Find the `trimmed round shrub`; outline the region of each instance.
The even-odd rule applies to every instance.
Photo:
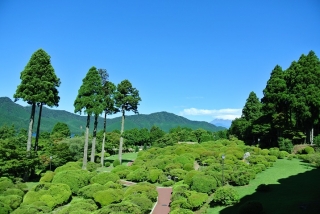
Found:
[[[286,151],[280,151],[279,156],[278,158],[281,159],[283,159],[289,155],[290,154]]]
[[[63,171],[56,173],[52,181],[52,183],[58,183],[67,184],[70,188],[73,193],[77,194],[78,190],[85,186],[87,186],[92,175],[91,173],[85,170],[73,170],[69,171]]]
[[[51,171],[46,171],[46,173],[41,177],[40,182],[40,183],[51,182],[55,174],[55,172]]]
[[[152,184],[146,182],[142,182],[135,185],[129,186],[126,190],[124,194],[124,200],[133,196],[139,196],[149,198],[152,202],[156,202],[157,201],[158,193],[156,189],[156,186]]]
[[[3,203],[3,202],[0,201],[0,214],[7,214],[11,213],[12,209],[8,205]]]
[[[101,167],[100,166],[100,163],[88,162],[87,161],[87,165],[86,169],[91,172],[93,172],[97,170],[97,168]]]
[[[315,153],[314,149],[312,147],[308,146],[303,149],[303,154],[311,154]]]
[[[183,168],[185,171],[189,171],[194,170],[194,168],[193,164],[189,163],[188,163],[184,165]]]
[[[265,156],[269,155],[269,150],[267,149],[262,149],[260,152],[260,154]]]
[[[217,182],[215,178],[211,176],[207,175],[198,174],[198,175],[193,176],[192,180],[191,189],[191,190],[195,190],[195,191],[204,193],[208,193],[208,194],[214,191],[217,187]]]
[[[42,214],[47,213],[51,213],[51,208],[47,206],[45,202],[39,201],[37,201],[29,205],[22,205],[12,212],[12,214],[33,214],[38,213]]]
[[[110,181],[108,182],[104,185],[104,186],[109,189],[109,188],[114,189],[122,189],[122,185],[118,183],[115,183],[111,181]]]
[[[194,212],[189,209],[179,208],[177,208],[172,211],[170,211],[170,214],[193,214]]]
[[[80,189],[79,188],[78,194],[79,196],[83,196],[86,199],[92,199],[94,194],[95,193],[99,191],[107,190],[108,188],[98,183],[93,183],[95,184],[91,184],[87,186],[85,186]]]
[[[1,177],[0,180],[0,194],[3,194],[1,193],[5,191],[9,188],[14,188],[15,185],[14,184],[9,178],[5,177]]]
[[[186,174],[186,171],[182,169],[174,169],[170,170],[170,173],[169,173],[172,178],[176,181],[178,181],[183,180]]]
[[[56,173],[64,171],[79,170],[81,169],[81,163],[79,162],[69,162],[64,165],[56,168],[54,172]]]
[[[123,197],[123,191],[118,189],[107,189],[107,190],[95,192],[93,195],[94,201],[102,206],[106,206],[112,203],[117,203],[121,202],[121,201]]]
[[[163,171],[159,169],[152,169],[150,170],[149,171],[147,176],[147,180],[152,183],[154,183],[158,181],[160,175],[163,174]]]
[[[98,208],[94,201],[90,199],[82,199],[78,201],[72,201],[69,206],[67,206],[62,209],[57,213],[59,214],[63,214],[78,213],[76,214],[83,213],[91,213],[98,209]]]
[[[199,209],[206,201],[208,199],[208,195],[205,193],[200,193],[193,191],[187,191],[187,196],[188,194],[187,200],[190,205],[194,211],[194,209]]]
[[[17,195],[23,197],[25,193],[21,189],[13,188],[9,188],[7,189],[6,190],[6,191],[2,193],[4,196],[9,195]]]
[[[201,172],[194,170],[190,170],[192,171],[187,172],[184,178],[184,183],[190,186],[192,182],[193,176],[197,175],[198,174],[202,174]]]
[[[115,214],[113,213],[122,214],[128,214],[126,213],[135,214],[141,214],[142,212],[140,208],[135,204],[131,202],[127,201],[123,201],[123,202],[116,204],[111,204],[107,206],[100,209],[97,213],[98,214]]]
[[[1,202],[7,205],[13,210],[15,210],[22,202],[22,197],[18,195],[8,195],[4,196],[0,196],[0,202]]]
[[[119,166],[120,164],[120,160],[119,159],[115,159],[113,162],[113,167]]]
[[[219,187],[215,192],[213,196],[213,201],[217,204],[223,205],[225,206],[232,205],[238,203],[240,199],[239,195],[234,188],[233,188],[229,186],[222,186],[224,187]]]
[[[185,209],[190,209],[193,207],[188,203],[187,198],[179,198],[179,199],[172,201],[170,205],[171,210],[174,210],[182,208]]]
[[[72,193],[69,186],[65,184],[60,183],[54,184],[56,183],[43,183],[37,185],[29,191],[28,191],[24,197],[22,205],[30,205],[36,202],[42,201],[43,202],[51,209],[55,208],[56,207],[67,203],[71,197]]]
[[[90,183],[98,183],[102,185],[103,185],[110,181],[115,182],[119,181],[120,179],[120,178],[117,174],[110,172],[102,172],[94,176],[90,179]]]
[[[105,162],[105,167],[108,167],[112,164],[110,162]]]
[[[145,197],[143,197],[135,196],[130,199],[130,203],[131,201],[132,203],[137,205],[140,209],[142,211],[140,212],[145,214],[150,213],[151,210],[153,206],[153,202],[149,199]]]
[[[256,201],[250,201],[244,204],[239,207],[239,214],[263,214],[263,207],[261,203]]]
[[[172,180],[168,180],[162,183],[162,184],[164,187],[168,187],[174,185],[175,182]]]
[[[112,173],[116,173],[124,170],[127,170],[129,167],[125,165],[119,165],[115,167],[111,170]]]
[[[143,168],[139,168],[131,172],[127,175],[126,179],[130,181],[134,181],[139,182],[146,181],[147,179],[148,172]]]
[[[269,162],[276,162],[277,158],[278,160],[277,156],[271,155],[267,155],[269,156],[265,156],[265,159]],[[278,153],[277,152],[277,154],[278,154]]]

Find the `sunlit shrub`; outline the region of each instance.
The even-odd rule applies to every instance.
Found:
[[[120,179],[120,178],[117,174],[110,172],[101,172],[103,173],[99,173],[91,178],[90,181],[90,183],[98,183],[102,185],[103,185],[108,182],[110,181],[115,182],[119,181]]]
[[[224,187],[219,187],[215,192],[213,196],[213,200],[216,204],[223,205],[225,206],[234,204],[239,202],[240,198],[238,192],[237,194],[236,190],[229,186],[222,186]]]

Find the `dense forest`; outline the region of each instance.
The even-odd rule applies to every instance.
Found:
[[[262,147],[276,147],[287,146],[303,143],[313,143],[314,136],[320,135],[320,61],[314,52],[310,51],[307,55],[302,54],[298,61],[293,61],[288,68],[284,70],[281,66],[276,65],[272,71],[269,79],[263,91],[263,96],[260,101],[254,92],[250,93],[242,112],[242,116],[234,120],[228,133],[236,136],[250,145],[254,144],[258,144]]]

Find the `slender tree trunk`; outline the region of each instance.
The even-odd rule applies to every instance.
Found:
[[[83,164],[82,169],[86,170],[87,165],[88,147],[88,141],[89,133],[90,119],[90,115],[88,115],[87,118],[86,130],[85,137],[84,154],[83,157]]]
[[[37,129],[36,138],[35,143],[35,147],[34,149],[37,153],[38,147],[38,143],[40,131],[41,119],[42,113],[42,109],[43,105],[41,102],[40,107],[38,120]]]
[[[28,134],[27,147],[27,151],[28,153],[30,152],[31,148],[32,140],[32,135],[34,120],[35,110],[36,104],[34,103],[32,103],[32,107],[30,119],[29,126]],[[29,154],[27,154],[29,155],[31,154]]]
[[[101,155],[101,164],[103,168],[104,165],[104,156],[105,150],[104,152],[105,147],[105,143],[106,131],[106,120],[107,114],[105,111],[104,122],[104,126],[103,131],[104,129],[103,138],[102,146]]]
[[[92,143],[91,156],[91,162],[93,162],[94,164],[95,160],[95,150],[96,136],[97,128],[98,120],[98,116],[96,113],[95,118],[94,124],[93,137]]]
[[[123,143],[123,139],[122,135],[124,131],[124,125],[125,115],[125,111],[122,107],[122,117],[121,132],[120,140],[119,151],[119,160],[121,165],[122,163],[122,155]]]

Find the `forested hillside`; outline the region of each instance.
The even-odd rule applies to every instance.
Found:
[[[201,128],[212,132],[222,130],[226,128],[215,126],[207,122],[191,121],[183,117],[167,112],[159,112],[147,115],[143,114],[126,116],[126,122],[125,129],[128,130],[135,128],[146,128],[150,129],[153,125],[155,125],[167,132],[172,128],[179,126],[195,129]],[[81,134],[84,130],[86,122],[86,116],[81,116],[62,110],[55,110],[44,107],[43,109],[41,123],[41,131],[51,132],[54,126],[58,122],[64,122],[68,125],[72,133],[77,134]],[[16,129],[27,129],[30,117],[31,106],[24,107],[15,103],[9,97],[0,97],[0,126],[5,125],[14,125]],[[107,131],[120,130],[121,124],[121,117],[111,119],[107,119]],[[98,130],[102,129],[103,125],[103,118],[99,117]],[[36,108],[35,121],[38,121],[38,108]],[[90,127],[93,127],[94,120],[92,118]]]

